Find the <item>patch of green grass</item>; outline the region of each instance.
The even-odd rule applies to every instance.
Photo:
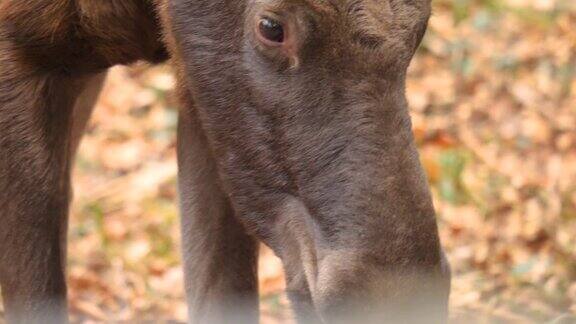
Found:
[[[260,301],[264,304],[269,307],[270,310],[274,313],[280,312],[284,310],[284,307],[281,301],[281,297],[282,293],[276,293],[272,294],[266,295],[260,298]]]
[[[468,155],[463,149],[452,149],[443,152],[440,156],[441,177],[438,183],[438,187],[441,198],[453,204],[458,205],[467,203],[470,199],[467,190],[463,181],[463,175],[468,159]]]

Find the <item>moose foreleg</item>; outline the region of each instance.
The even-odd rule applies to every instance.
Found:
[[[103,78],[74,78],[60,73],[42,73],[27,69],[6,47],[0,57],[1,72],[0,77],[0,281],[8,321],[12,323],[62,323],[67,321],[66,291],[65,274],[67,218],[70,196],[70,173],[72,157],[80,135]],[[90,90],[85,100],[77,100],[88,82]],[[75,121],[75,116],[84,115],[84,121]]]
[[[185,269],[185,282],[191,323],[221,324],[228,323],[258,323],[257,260],[257,242],[245,232],[243,227],[234,216],[229,200],[221,189],[214,159],[201,125],[191,104],[192,100],[188,98],[180,116],[178,137],[179,179],[184,263]]]

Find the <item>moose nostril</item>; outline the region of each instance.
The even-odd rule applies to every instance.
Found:
[[[449,286],[442,274],[438,274],[435,270],[424,270],[419,267],[406,267],[401,270],[388,268],[384,263],[374,261],[374,257],[357,251],[332,252],[321,259],[315,289],[313,296],[315,305],[322,319],[327,323],[445,323],[446,311],[446,303]]]
[[[356,253],[336,252],[324,257],[320,264],[317,284],[314,296],[314,303],[322,319],[327,323],[352,323],[351,319],[357,318],[358,313],[367,311],[370,289],[368,274],[372,270],[364,268]]]
[[[363,303],[364,299],[360,298],[354,298],[350,296],[346,298],[342,298],[342,296],[326,296],[328,297],[318,302],[317,307],[322,319],[327,323],[352,323],[353,320],[361,320],[359,314],[367,314],[369,311],[367,304]],[[353,291],[352,287],[349,291]]]

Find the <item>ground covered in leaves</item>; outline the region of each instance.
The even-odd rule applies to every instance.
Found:
[[[429,32],[410,70],[408,90],[416,135],[433,190],[443,241],[453,268],[452,318],[454,323],[543,323],[576,315],[576,3],[572,0],[441,0],[435,2]],[[102,322],[185,321],[186,313],[182,287],[176,190],[175,129],[177,120],[176,105],[170,94],[175,80],[168,67],[135,67],[113,69],[81,148],[75,171],[75,200],[72,212],[69,253],[70,302],[73,321],[87,323]],[[264,248],[260,267],[263,323],[289,323],[290,316],[283,290],[283,277],[280,262]]]

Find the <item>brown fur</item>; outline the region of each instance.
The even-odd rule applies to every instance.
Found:
[[[445,322],[450,277],[442,255],[428,186],[414,145],[404,91],[406,69],[424,33],[430,9],[428,0],[155,0],[3,0],[0,5],[0,278],[9,322],[64,322],[66,318],[66,287],[63,270],[72,159],[107,68],[140,60],[159,62],[170,56],[180,81],[179,90],[182,105],[178,139],[184,261],[191,322],[198,323],[256,323],[258,316],[257,307],[256,238],[270,246],[283,260],[287,276],[288,292],[300,322],[345,322],[360,318],[364,322]],[[259,43],[254,25],[262,14],[279,15],[290,32],[284,45],[276,49]]]

